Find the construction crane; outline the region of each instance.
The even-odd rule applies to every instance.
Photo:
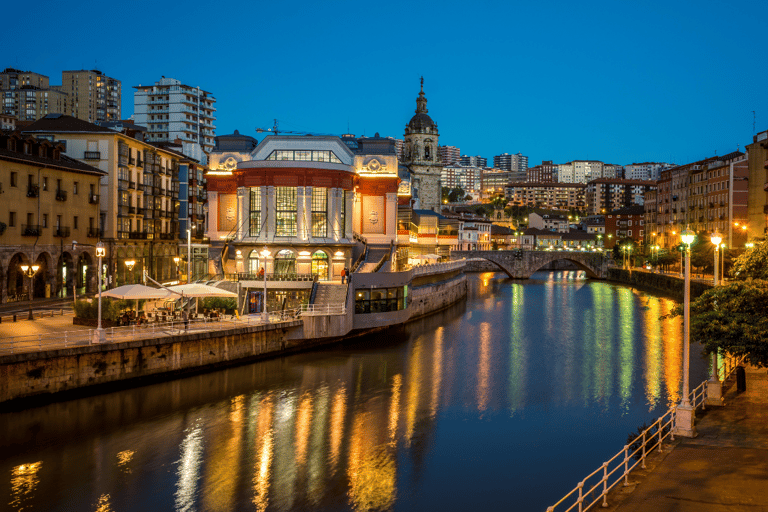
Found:
[[[283,130],[279,129],[279,124],[277,119],[274,119],[274,124],[272,128],[256,128],[256,133],[266,133],[274,135],[282,134],[305,135],[313,136],[314,135],[320,136],[329,135],[334,135],[332,134],[312,132],[300,131]]]

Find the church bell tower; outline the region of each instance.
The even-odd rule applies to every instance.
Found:
[[[440,160],[438,148],[439,135],[437,126],[428,114],[427,106],[427,100],[424,94],[422,76],[421,81],[421,89],[416,100],[417,106],[415,114],[405,128],[403,154],[403,164],[408,168],[412,175],[412,188],[417,190],[418,204],[419,209],[429,209],[439,213],[441,209],[441,178],[442,164]]]

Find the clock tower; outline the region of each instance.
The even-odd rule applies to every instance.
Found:
[[[441,206],[441,178],[442,164],[439,157],[438,146],[439,135],[437,126],[430,117],[426,106],[427,102],[423,89],[423,76],[419,95],[416,101],[417,105],[415,114],[405,128],[403,155],[403,165],[407,167],[412,175],[412,189],[416,191],[417,200],[416,207],[422,209],[429,209],[439,213]]]

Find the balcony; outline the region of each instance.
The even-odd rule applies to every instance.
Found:
[[[67,199],[67,192],[63,190],[57,190],[56,193],[56,200],[59,201],[66,201]]]
[[[58,237],[65,238],[70,236],[70,229],[71,228],[67,227],[57,226],[59,227],[54,227],[53,235],[54,237]]]
[[[152,219],[153,217],[153,210],[150,208],[145,208],[143,214],[144,212],[144,218],[147,219]]]
[[[160,233],[159,235],[158,233],[158,238],[162,240],[173,240],[174,238],[174,234],[170,233]]]
[[[137,159],[136,166],[140,168],[143,168],[143,163],[141,159]]]
[[[39,197],[39,186],[30,184],[28,187],[27,193],[27,197],[34,198]]]
[[[136,214],[137,212],[136,207],[132,206],[128,206],[128,214]]]
[[[99,195],[97,194],[89,194],[89,196],[88,200],[90,204],[98,204],[99,202]]]
[[[133,231],[129,233],[129,238],[132,239],[147,239],[147,233],[138,231]]]
[[[135,190],[137,187],[137,183],[134,181],[129,181],[128,184],[128,189],[131,190]]]
[[[100,152],[98,151],[85,151],[84,154],[83,159],[86,160],[99,160],[101,159]]]
[[[21,236],[41,236],[42,227],[39,225],[21,224]]]
[[[89,238],[98,238],[102,235],[101,234],[100,230],[96,228],[90,227],[87,231],[87,235],[85,235]]]

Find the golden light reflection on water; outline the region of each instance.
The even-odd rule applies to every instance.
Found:
[[[118,466],[124,473],[128,474],[132,473],[129,464],[132,460],[135,453],[133,450],[125,450],[117,453],[117,462]]]
[[[96,505],[95,512],[113,512],[113,509],[110,504],[110,494],[102,494],[98,500]]]
[[[235,497],[239,476],[245,413],[245,396],[241,395],[229,400],[228,422],[220,422],[210,429],[209,448],[206,458],[204,481],[201,487],[204,509],[225,511],[234,509]]]
[[[659,320],[662,314],[660,300],[653,297],[647,297],[647,302],[645,312],[645,327],[646,347],[644,361],[645,398],[650,410],[656,407],[660,399],[662,386],[661,385],[662,374],[661,370],[662,362],[662,326]]]
[[[373,412],[363,411],[357,411],[354,416],[349,442],[348,478],[349,482],[349,500],[354,510],[363,511],[387,510],[394,505],[396,494],[396,467],[394,455],[396,449],[386,440],[386,434],[378,428],[380,424]]]
[[[310,446],[307,469],[307,495],[314,508],[318,505],[323,496],[326,482],[326,458],[325,441],[328,436],[328,425],[330,394],[327,384],[321,384],[315,394],[315,413],[311,420]]]
[[[422,378],[421,364],[423,346],[423,342],[420,337],[413,344],[408,360],[408,374],[410,377],[407,386],[407,390],[405,426],[405,440],[406,446],[410,446],[414,433],[415,426],[420,400],[420,389]]]
[[[445,328],[441,325],[435,332],[434,343],[434,347],[432,359],[432,381],[430,407],[431,416],[435,417],[438,411],[440,400],[443,375],[443,339],[445,332]]]
[[[186,512],[194,510],[197,498],[197,486],[199,475],[199,469],[203,461],[203,436],[202,429],[197,423],[191,428],[187,429],[186,434],[181,443],[181,458],[178,462],[178,467],[177,472],[178,478],[177,489],[175,495],[176,510],[179,512]]]
[[[312,398],[309,392],[304,392],[300,399],[296,417],[296,431],[295,452],[297,470],[301,470],[306,462],[308,439],[309,441],[310,426],[312,414]]]
[[[680,401],[680,390],[679,386],[682,376],[682,320],[678,317],[671,319],[665,319],[662,323],[662,333],[665,388],[667,393],[668,401],[668,405],[674,405]],[[671,310],[675,303],[670,300],[661,299],[665,314]]]
[[[391,397],[388,426],[390,443],[394,444],[396,439],[398,428],[398,420],[400,413],[400,398],[402,383],[402,378],[400,373],[393,376],[391,389]]]
[[[619,293],[620,298],[619,321],[619,329],[620,339],[618,373],[619,393],[621,400],[621,407],[625,412],[629,406],[634,378],[634,374],[635,356],[634,352],[635,342],[634,338],[635,334],[635,326],[634,324],[637,298],[632,289],[621,289]]]
[[[490,360],[491,326],[487,321],[480,324],[478,366],[477,389],[477,408],[480,413],[484,412],[488,406],[490,391]]]
[[[269,393],[260,401],[257,422],[256,434],[254,438],[254,451],[255,457],[254,464],[253,491],[254,495],[252,501],[258,512],[264,512],[269,504],[269,493],[270,473],[272,464],[274,435],[273,427],[274,417],[274,393]]]
[[[344,428],[346,412],[346,389],[343,383],[340,383],[334,395],[331,408],[330,423],[329,474],[332,475],[336,472],[340,459],[340,455],[344,433]]]
[[[39,483],[39,472],[42,465],[42,461],[31,463],[15,466],[11,471],[10,506],[15,510],[20,511],[25,510],[27,502],[33,498],[36,489]]]

